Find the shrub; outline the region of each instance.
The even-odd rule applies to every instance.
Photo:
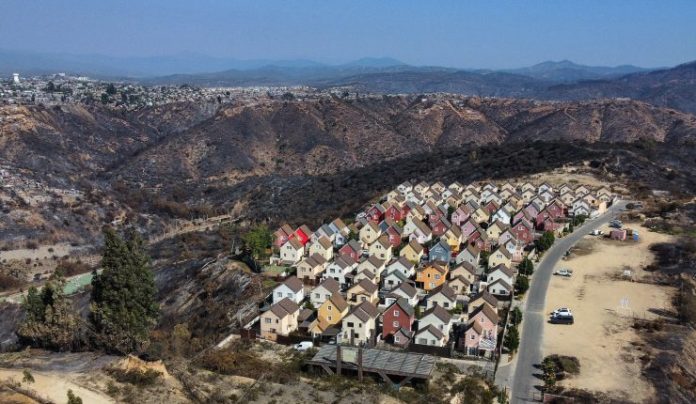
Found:
[[[130,370],[116,369],[110,369],[108,372],[114,379],[121,383],[126,383],[141,387],[154,385],[157,380],[162,374],[161,372],[151,369],[142,370],[134,369]]]

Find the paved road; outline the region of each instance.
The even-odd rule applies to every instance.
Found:
[[[626,202],[618,202],[611,207],[603,215],[588,221],[569,235],[556,241],[552,248],[547,251],[535,271],[526,299],[522,327],[521,341],[511,385],[511,403],[518,403],[530,402],[541,396],[535,386],[543,382],[533,374],[541,372],[533,366],[540,363],[542,359],[541,348],[543,337],[543,325],[546,320],[546,314],[544,310],[547,289],[553,272],[564,253],[582,238],[593,230],[606,224],[625,207]]]

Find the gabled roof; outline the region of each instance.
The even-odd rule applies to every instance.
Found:
[[[324,236],[321,236],[317,241],[317,242],[322,248],[326,250],[334,248],[333,247],[333,245],[328,237]]]
[[[398,263],[399,264],[410,270],[410,269],[414,267],[414,264],[404,257],[400,256],[388,264],[388,268],[389,267]]]
[[[328,291],[334,293],[336,293],[340,291],[340,285],[334,278],[328,277],[317,286],[318,287],[323,287]]]
[[[421,253],[423,250],[423,246],[419,244],[416,240],[411,240],[408,244],[411,248],[417,254]]]
[[[378,286],[376,285],[371,281],[367,279],[363,278],[357,284],[352,286],[350,289],[360,288],[366,292],[370,294],[374,293],[378,290]]]
[[[356,263],[354,259],[351,257],[347,255],[341,255],[334,260],[334,264],[343,269],[352,266]]]
[[[394,303],[387,308],[385,309],[385,313],[388,310],[393,309],[395,306],[398,307],[405,313],[409,316],[413,316],[415,312],[414,308],[408,303],[407,299],[403,298],[398,298]]]
[[[371,266],[375,268],[379,268],[383,266],[385,264],[385,260],[383,260],[373,255],[373,256],[368,257],[366,260]]]
[[[341,294],[339,293],[334,293],[326,300],[331,302],[336,308],[339,312],[343,312],[348,306],[348,304]]]
[[[381,236],[371,245],[379,244],[385,249],[391,248],[391,243],[390,245],[388,236],[384,235],[382,236]]]
[[[288,236],[294,233],[293,229],[287,224],[282,225],[279,230],[281,230]]]
[[[443,283],[443,284],[435,288],[430,291],[429,297],[432,297],[438,294],[441,294],[449,300],[452,301],[456,300],[456,294],[452,288],[446,283]]]
[[[497,324],[499,319],[497,314],[490,306],[486,304],[481,304],[483,305],[478,306],[469,316],[470,319],[476,316],[477,314],[482,312],[486,317],[490,319],[493,324]]]
[[[501,246],[499,247],[498,247],[496,251],[499,251],[508,258],[511,258],[512,256],[512,255],[505,247]]]
[[[407,279],[401,283],[393,289],[392,289],[390,294],[391,294],[398,290],[405,293],[409,298],[412,298],[417,295],[417,291],[415,287],[409,282],[408,283]]]
[[[347,227],[344,222],[339,218],[337,218],[333,220],[331,224],[332,224],[337,228],[340,230],[344,229]]]
[[[310,236],[312,233],[311,229],[306,225],[302,225],[296,230],[301,230],[305,235]]]
[[[299,310],[299,306],[293,301],[286,297],[277,303],[271,306],[269,310],[280,319],[284,318],[288,315],[296,312]]]
[[[354,307],[349,314],[350,315],[352,314],[359,318],[361,321],[365,321],[376,318],[378,314],[377,308],[369,301],[365,301],[360,304]]]
[[[441,339],[445,338],[445,335],[437,328],[431,324],[426,327],[417,331],[416,336],[416,337],[421,334],[427,332],[439,339]]]
[[[292,237],[288,239],[284,246],[289,244],[293,249],[298,250],[303,247],[302,243],[295,237]]]
[[[445,309],[439,305],[435,305],[430,309],[425,311],[421,319],[426,317],[430,315],[433,315],[444,323],[449,323],[452,317],[452,315]]]
[[[498,302],[498,301],[493,295],[486,291],[482,291],[484,292],[480,293],[475,296],[470,300],[470,304],[473,304],[476,300],[481,299],[485,302],[492,306],[497,308]]]
[[[511,291],[513,287],[510,285],[505,281],[501,279],[498,279],[492,283],[488,285],[488,287],[495,286],[493,285],[499,284],[503,286],[506,290]]]
[[[317,253],[315,253],[310,256],[306,258],[304,260],[310,267],[314,268],[318,266],[322,266],[328,262],[323,256]]]
[[[451,281],[448,282],[452,283],[457,280],[465,284],[466,285],[471,285],[471,283],[465,278],[461,275],[459,275],[455,277],[449,280]]]
[[[444,275],[447,273],[447,269],[442,265],[436,261],[430,263],[420,271],[424,271],[426,269],[431,268],[435,270],[441,274]]]
[[[296,293],[303,289],[303,285],[302,281],[295,276],[292,276],[288,278],[283,282],[283,285],[287,286],[289,289]]]
[[[431,234],[431,229],[422,221],[416,218],[415,217],[412,221],[418,230],[420,230],[423,234],[427,235]]]
[[[504,274],[510,278],[514,277],[514,273],[512,269],[508,268],[507,266],[503,264],[499,264],[492,269],[489,274],[491,274],[495,272],[500,271]]]
[[[343,248],[347,247],[346,246],[357,252],[360,252],[362,248],[361,247],[359,243],[356,240],[352,239],[347,242]]]
[[[465,329],[465,333],[472,329],[478,334],[480,335],[483,333],[483,329],[479,322],[474,321],[470,321],[467,325]]]
[[[403,282],[408,280],[408,276],[407,278],[401,271],[395,270],[393,270],[389,272],[386,277],[392,276],[392,275],[396,277],[401,281]]]
[[[458,272],[458,269],[461,268],[473,275],[476,276],[476,267],[472,264],[467,261],[463,261],[452,270],[451,272]]]

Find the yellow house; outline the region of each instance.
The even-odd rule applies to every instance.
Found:
[[[368,301],[375,305],[379,302],[378,291],[378,286],[367,279],[361,279],[359,282],[347,290],[347,298],[350,305],[358,305],[365,301]]]
[[[359,236],[361,243],[362,241],[363,246],[367,246],[371,244],[378,239],[381,234],[381,230],[379,229],[378,225],[372,222],[369,222],[361,228],[359,232]]]
[[[498,240],[499,236],[510,226],[507,226],[500,221],[496,221],[496,222],[489,226],[486,232],[490,240]]]
[[[298,305],[288,298],[284,298],[280,301],[272,306],[268,310],[260,315],[260,329],[262,338],[275,341],[278,335],[286,336],[297,329],[298,325],[298,318],[300,309]]]
[[[480,223],[487,222],[490,216],[490,215],[487,210],[486,210],[482,208],[478,208],[473,212],[471,216],[475,221],[476,223]]]
[[[462,234],[460,226],[453,225],[446,231],[442,238],[445,240],[450,247],[452,252],[457,253],[459,252],[459,249],[462,242]]]
[[[433,262],[418,271],[416,275],[416,282],[423,290],[428,291],[436,288],[444,283],[447,277],[448,269],[446,265],[441,265],[437,263]]]
[[[501,246],[491,253],[488,259],[488,268],[494,268],[499,265],[504,265],[509,268],[513,267],[512,266],[512,255],[505,247]]]
[[[309,331],[313,334],[321,334],[332,325],[339,324],[343,318],[348,314],[350,307],[340,293],[333,293],[318,309],[317,314],[317,318],[309,328]]]
[[[400,256],[405,258],[412,263],[419,263],[424,253],[423,247],[415,240],[411,240],[408,245],[402,248],[399,254]]]
[[[450,279],[455,279],[453,278],[461,277],[465,279],[469,284],[474,284],[478,277],[476,273],[476,268],[471,264],[465,261],[460,264],[451,271],[450,272]]]

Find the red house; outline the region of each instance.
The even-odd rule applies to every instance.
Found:
[[[387,232],[389,242],[392,247],[398,247],[402,242],[402,234],[400,230],[396,227],[393,225],[387,229],[386,234]]]
[[[555,200],[548,205],[545,210],[554,218],[561,218],[565,216],[564,207],[561,203],[556,200]]]
[[[441,217],[436,220],[430,222],[430,225],[433,236],[439,237],[446,233],[450,226],[450,223],[443,217]]]
[[[534,242],[534,230],[531,223],[529,223],[526,219],[522,219],[515,224],[510,230],[517,240],[518,240],[526,245],[528,245]]]
[[[293,234],[303,246],[307,244],[311,238],[312,232],[306,225],[301,225],[303,226],[298,227]]]
[[[383,337],[385,340],[388,336],[392,336],[402,329],[407,330],[409,334],[412,329],[413,324],[415,320],[415,310],[409,305],[407,300],[403,298],[399,298],[383,312]]]
[[[486,204],[484,208],[488,211],[488,213],[492,215],[493,214],[500,208],[498,204],[495,201],[491,200]]]
[[[393,204],[388,204],[390,205],[386,208],[384,216],[387,218],[390,218],[395,221],[399,221],[403,219],[403,214],[402,209],[400,209],[397,205]]]
[[[285,244],[294,233],[291,227],[287,223],[274,232],[274,246],[278,248]]]
[[[384,207],[380,204],[376,204],[369,208],[366,213],[368,220],[373,222],[378,223],[382,221],[384,217],[385,211]]]
[[[360,258],[362,254],[361,252],[361,248],[359,244],[356,240],[350,240],[349,242],[339,249],[339,254],[342,255],[350,256],[353,260],[357,262]]]

